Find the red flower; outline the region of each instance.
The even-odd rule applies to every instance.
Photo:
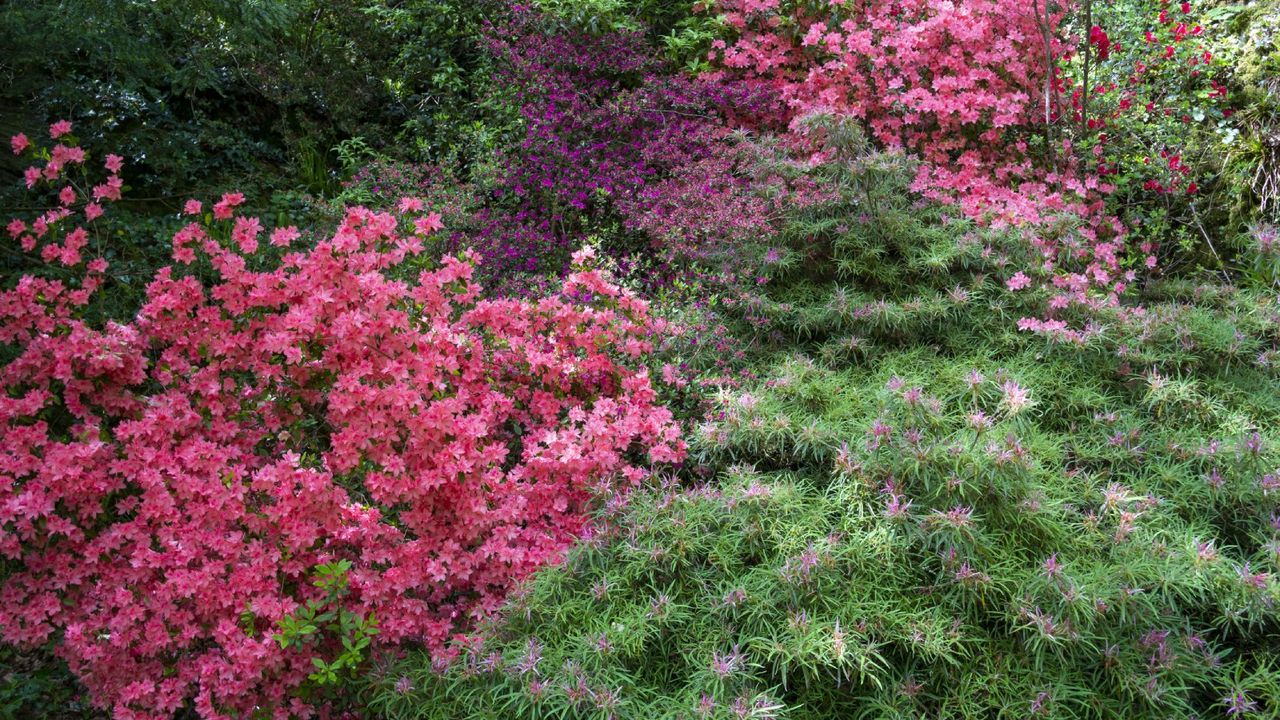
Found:
[[[1096,46],[1099,60],[1108,60],[1111,42],[1106,32],[1099,25],[1095,25],[1090,29],[1089,40],[1090,44]]]

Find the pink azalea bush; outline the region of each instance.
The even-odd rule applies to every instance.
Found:
[[[82,177],[76,178],[73,170],[85,171],[87,156],[84,150],[73,143],[61,142],[40,151],[37,159],[43,162],[28,166],[23,174],[26,188],[31,191],[39,186],[48,187],[56,196],[58,203],[28,222],[17,218],[10,220],[6,227],[10,239],[18,242],[22,252],[33,253],[39,245],[39,258],[45,262],[73,267],[82,264],[82,252],[90,239],[89,227],[104,213],[103,203],[120,200],[124,183],[120,173],[123,167],[123,157],[109,153],[102,164],[109,174],[102,182],[92,186]],[[33,154],[37,152],[31,140],[23,133],[10,138],[10,147],[14,155],[22,155],[30,148]],[[51,139],[63,138],[72,132],[72,123],[61,119],[48,128]]]
[[[870,135],[887,147],[905,149],[923,158],[915,188],[932,197],[958,200],[971,215],[991,214],[1033,220],[1045,211],[1067,208],[1075,199],[1053,185],[1071,180],[1065,176],[1046,177],[1034,161],[1032,144],[1038,128],[1058,112],[1051,81],[1057,60],[1066,50],[1058,29],[1065,15],[1059,7],[1019,0],[961,0],[953,3],[924,0],[854,0],[817,7],[796,0],[717,0],[710,5],[723,14],[733,36],[713,43],[712,57],[726,73],[744,76],[780,91],[795,118],[821,112],[854,117],[865,123]]]
[[[337,652],[335,637],[303,650],[277,641],[276,628],[325,591],[310,582],[317,565],[350,562],[342,609],[378,621],[378,646],[415,643],[441,653],[448,638],[497,607],[513,583],[557,555],[590,524],[587,513],[600,492],[641,481],[650,464],[680,462],[686,450],[670,413],[655,403],[655,389],[639,361],[657,328],[644,302],[613,285],[581,252],[559,295],[531,301],[482,299],[470,254],[432,262],[423,255],[424,239],[441,228],[440,218],[410,199],[399,214],[350,208],[332,234],[296,251],[297,229],[266,230],[260,221],[237,213],[244,196],[230,193],[213,205],[211,221],[191,223],[173,237],[175,264],[152,278],[142,310],[129,322],[90,325],[80,314],[108,268],[101,259],[88,262],[80,283],[26,276],[0,295],[0,343],[7,347],[0,386],[0,553],[9,571],[0,580],[0,635],[9,643],[33,645],[52,641],[101,706],[120,718],[162,718],[192,706],[202,718],[307,716],[316,710],[297,695],[318,657]],[[44,232],[9,225],[26,249],[74,266],[79,249],[66,207],[42,218]],[[59,143],[51,156],[84,163],[83,150]],[[115,179],[104,182],[100,200],[118,198]],[[57,182],[59,173],[45,166],[37,183]],[[203,205],[192,200],[186,212],[202,218]],[[114,179],[120,163],[107,159]]]

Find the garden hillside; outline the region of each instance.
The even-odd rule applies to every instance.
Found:
[[[5,251],[0,298],[0,719],[215,720],[1029,718],[1280,718],[1280,3],[1164,0],[535,0],[15,2],[0,7],[0,128],[10,139],[0,169]]]

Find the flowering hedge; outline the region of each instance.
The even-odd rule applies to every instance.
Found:
[[[421,255],[424,238],[440,229],[439,216],[406,197],[396,214],[350,208],[332,235],[295,252],[295,228],[264,229],[257,218],[237,215],[244,196],[228,193],[206,214],[198,201],[186,205],[195,220],[173,238],[176,266],[161,269],[149,284],[145,305],[131,322],[90,325],[80,314],[108,268],[94,259],[78,284],[27,275],[0,296],[0,340],[7,348],[0,387],[0,553],[11,571],[0,582],[0,631],[7,642],[31,645],[51,640],[99,703],[120,718],[160,718],[192,703],[202,717],[309,715],[313,708],[297,696],[312,671],[342,653],[343,634],[290,643],[286,629],[326,602],[383,646],[412,641],[436,650],[465,623],[494,609],[513,582],[553,558],[588,525],[586,513],[598,489],[641,480],[649,463],[677,462],[685,451],[677,429],[638,363],[655,328],[645,304],[583,265],[565,279],[562,294],[536,301],[481,300],[469,254],[432,264]],[[72,189],[63,206],[35,223],[8,226],[24,248],[75,266],[84,230],[74,221],[102,209]],[[103,199],[118,196],[119,160],[108,157]],[[84,150],[59,142],[48,156],[83,164]],[[33,184],[62,182],[61,168],[46,164]],[[311,575],[321,566],[344,577],[312,585]]]

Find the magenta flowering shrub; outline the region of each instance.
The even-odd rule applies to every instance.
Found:
[[[587,264],[584,250],[559,294],[536,301],[482,300],[471,255],[447,257],[435,267],[421,256],[424,239],[441,230],[440,216],[412,197],[400,201],[397,214],[350,208],[331,235],[309,248],[291,248],[300,233],[290,226],[268,232],[258,219],[237,214],[243,194],[226,194],[212,207],[210,220],[192,222],[172,238],[176,264],[155,274],[143,308],[131,322],[91,325],[79,315],[107,267],[90,261],[80,284],[26,276],[0,295],[0,638],[20,646],[52,642],[94,697],[118,718],[164,718],[192,706],[201,717],[309,716],[315,709],[298,695],[318,659],[341,651],[333,636],[304,648],[278,641],[276,629],[327,592],[310,581],[318,565],[347,567],[342,611],[377,622],[379,648],[408,643],[437,651],[469,622],[494,610],[513,583],[556,556],[588,525],[587,513],[599,493],[646,477],[650,463],[680,462],[685,449],[670,413],[655,403],[655,390],[640,362],[656,328],[644,304]],[[74,265],[63,215],[29,235],[11,225],[28,250]],[[82,162],[82,151],[66,144],[52,153]],[[189,215],[206,217],[199,201],[187,202]],[[104,182],[103,199],[111,199],[119,180]]]
[[[632,195],[618,198],[617,204],[628,230],[644,233],[658,246],[683,259],[716,260],[713,266],[743,269],[740,255],[743,247],[760,238],[777,232],[788,206],[806,203],[803,193],[812,190],[805,177],[779,169],[781,153],[776,147],[747,137],[733,137],[710,145],[700,156],[670,170],[661,180],[648,184]]]
[[[718,174],[708,181],[741,194],[740,181],[732,176],[733,167],[707,160],[725,154],[720,145],[734,124],[762,122],[775,115],[771,93],[750,90],[743,84],[669,73],[640,33],[613,32],[596,35],[555,26],[534,11],[516,6],[505,20],[489,26],[486,47],[495,60],[500,101],[518,109],[518,137],[511,150],[503,153],[489,188],[494,201],[477,214],[478,228],[471,239],[489,271],[561,271],[570,249],[592,233],[620,234],[649,230],[649,211],[662,205],[662,192],[652,190],[686,172],[695,164]]]

